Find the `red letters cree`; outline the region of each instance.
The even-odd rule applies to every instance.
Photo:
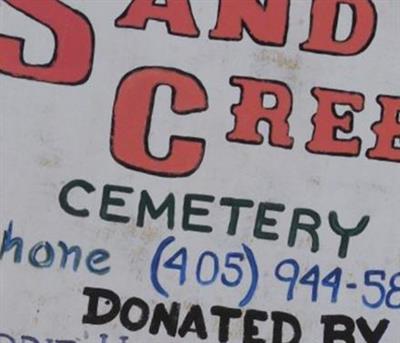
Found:
[[[200,167],[205,151],[206,141],[200,137],[171,136],[167,155],[162,158],[155,157],[149,149],[148,138],[156,92],[159,86],[168,86],[172,89],[171,110],[178,115],[187,115],[208,110],[208,94],[201,81],[189,72],[174,68],[147,66],[137,66],[134,70],[127,73],[119,84],[114,105],[111,135],[111,154],[118,163],[134,170],[165,177],[180,177],[190,175]],[[115,20],[115,28],[145,30],[151,21],[165,22],[166,34],[194,39],[205,34],[211,40],[240,41],[246,33],[255,44],[265,46],[285,47],[289,28],[290,0],[220,0],[215,26],[207,32],[199,28],[189,0],[166,0],[162,3],[149,0],[132,0]],[[8,5],[50,29],[55,39],[54,53],[47,64],[37,65],[26,63],[23,59],[24,39],[0,34],[0,73],[15,77],[56,84],[75,85],[84,83],[89,77],[92,69],[95,46],[94,33],[89,19],[76,10],[57,0],[4,0]],[[277,80],[257,79],[247,76],[234,75],[230,79],[230,85],[240,89],[240,99],[232,106],[233,122],[231,132],[225,133],[227,142],[244,144],[261,144],[265,140],[258,130],[258,124],[263,120],[269,125],[269,136],[266,140],[270,146],[292,149],[296,141],[291,135],[289,118],[295,101],[289,85]],[[307,40],[299,44],[299,49],[305,53],[336,55],[339,59],[360,54],[370,46],[374,38],[378,22],[378,14],[372,0],[311,0],[309,32]],[[315,114],[310,113],[312,137],[304,146],[309,153],[352,157],[360,156],[363,139],[351,133],[358,120],[366,120],[375,113],[363,113],[366,101],[364,95],[358,92],[317,87],[310,90],[317,103]],[[400,118],[400,96],[382,94],[377,96],[377,102],[381,108],[380,120],[372,125],[371,129],[375,136],[375,146],[368,149],[366,155],[367,159],[400,162]],[[339,15],[344,5],[352,11],[351,28],[346,38],[340,40],[336,37]],[[275,98],[275,104],[269,107],[262,104],[265,95]],[[334,108],[338,105],[349,108],[342,116]],[[337,133],[346,134],[347,138],[339,137]]]

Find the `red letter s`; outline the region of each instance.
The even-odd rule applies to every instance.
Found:
[[[11,76],[58,84],[63,84],[74,85],[84,83],[88,78],[91,72],[94,49],[94,34],[90,23],[84,15],[60,2],[53,0],[42,0],[38,1],[26,0],[4,0],[12,7],[49,28],[55,38],[55,50],[52,58],[49,63],[41,65],[36,65],[28,64],[23,60],[22,53],[24,45],[24,39],[12,37],[0,34],[0,73],[6,74]]]

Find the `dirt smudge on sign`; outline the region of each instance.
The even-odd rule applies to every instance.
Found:
[[[38,162],[41,167],[48,168],[55,168],[59,166],[61,161],[61,159],[56,155],[55,155],[51,157],[47,156],[44,156],[40,157]]]
[[[272,63],[276,65],[280,68],[294,71],[300,69],[300,63],[298,59],[299,58],[292,58],[287,56],[281,52],[273,52],[265,50],[264,50],[259,53],[255,54],[255,58],[257,62],[261,62]]]

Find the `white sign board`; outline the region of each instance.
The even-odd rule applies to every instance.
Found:
[[[189,0],[92,0],[5,0],[0,3],[0,155],[0,343],[229,342],[307,342],[399,342],[400,333],[400,230],[399,193],[400,131],[399,2],[395,0]]]

